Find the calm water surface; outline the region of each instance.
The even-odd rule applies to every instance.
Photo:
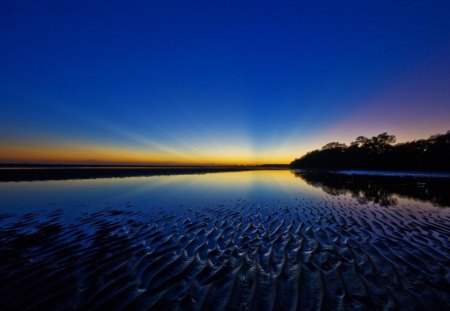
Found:
[[[56,207],[72,212],[88,209],[88,210],[111,206],[121,206],[130,203],[136,208],[141,208],[146,210],[152,206],[161,206],[180,205],[195,206],[201,204],[215,204],[219,202],[240,199],[246,199],[258,202],[264,202],[272,200],[292,200],[299,197],[321,197],[324,193],[320,189],[307,185],[304,180],[297,178],[289,171],[258,171],[236,172],[202,174],[120,178],[55,181],[13,182],[0,183],[0,211],[10,213],[50,210]]]
[[[0,183],[0,303],[8,309],[97,309],[234,310],[405,309],[447,309],[450,305],[450,219],[448,179],[383,178],[300,173],[287,171],[260,171],[105,179]]]

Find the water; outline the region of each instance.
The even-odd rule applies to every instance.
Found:
[[[305,197],[318,196],[322,191],[309,186],[302,180],[296,179],[290,171],[282,171],[256,171],[217,173],[192,175],[181,175],[161,176],[79,180],[16,182],[0,183],[0,212],[12,213],[51,210],[56,206],[72,213],[112,206],[122,207],[129,203],[136,209],[147,211],[153,207],[167,207],[182,204],[186,206],[195,206],[239,199],[246,199],[258,202],[265,202],[273,200],[291,200],[298,197]]]
[[[7,308],[64,309],[171,309],[253,310],[378,309],[387,308],[414,309],[445,309],[450,307],[450,240],[449,179],[418,176],[404,177],[315,174],[280,170],[104,179],[0,183],[0,303]]]

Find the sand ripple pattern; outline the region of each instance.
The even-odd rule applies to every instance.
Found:
[[[360,205],[349,199],[335,198],[321,201],[305,199],[287,203],[282,202],[258,203],[241,200],[211,206],[163,208],[137,211],[131,206],[87,213],[73,221],[63,221],[63,212],[59,209],[46,214],[2,215],[0,221],[0,303],[2,310],[62,310],[66,309],[103,310],[374,310],[389,309],[416,310],[442,310],[450,308],[450,213],[442,209],[417,209],[406,206],[391,208],[374,205]]]

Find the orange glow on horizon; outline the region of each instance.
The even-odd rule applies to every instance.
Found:
[[[7,163],[29,162],[34,163],[87,163],[142,164],[181,165],[257,165],[271,163],[282,164],[286,164],[293,160],[291,157],[273,157],[255,158],[255,156],[244,150],[234,149],[222,154],[220,151],[206,150],[200,154],[184,154],[180,156],[155,152],[142,148],[128,148],[119,146],[90,144],[44,143],[40,144],[34,143],[21,144],[13,143],[3,144],[0,148],[0,162]]]
[[[240,142],[233,143],[229,142],[217,142],[213,145],[203,144],[189,144],[189,148],[166,145],[160,146],[159,150],[154,150],[150,147],[114,145],[110,144],[58,141],[51,142],[45,141],[1,141],[0,148],[0,163],[30,163],[117,164],[156,165],[251,165],[274,164],[288,164],[295,159],[300,157],[312,150],[319,149],[329,141],[340,141],[348,144],[356,138],[354,131],[338,125],[310,138],[300,141],[293,135],[268,148],[260,150],[251,149],[251,144]],[[405,138],[411,136],[401,132],[402,135],[397,136],[397,142],[426,138],[430,136]],[[371,130],[376,135],[382,131]],[[436,133],[446,133],[436,129]],[[395,135],[395,131],[388,131]]]

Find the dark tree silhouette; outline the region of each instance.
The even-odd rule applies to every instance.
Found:
[[[347,145],[342,143],[336,142],[331,142],[322,147],[322,150],[337,149],[343,149],[347,148]]]
[[[315,150],[308,153],[304,156],[291,162],[291,167],[296,168],[337,169],[361,169],[396,170],[415,170],[450,171],[450,130],[445,134],[432,135],[429,139],[424,139],[410,142],[395,144],[396,137],[385,132],[371,138],[359,136],[348,147],[345,143],[333,142],[327,144],[320,150]]]

